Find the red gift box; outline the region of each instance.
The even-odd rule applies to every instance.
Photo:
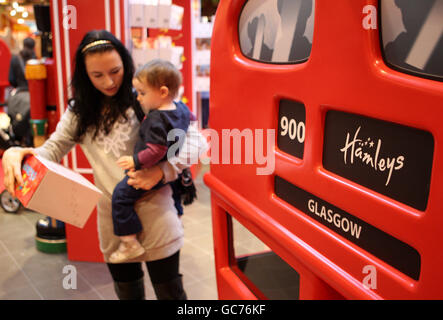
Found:
[[[80,228],[84,226],[100,198],[102,193],[98,188],[81,175],[59,164],[42,158],[38,156],[29,156],[25,160],[22,166],[22,174],[24,185],[16,187],[16,195],[23,205],[28,208],[56,219],[73,225]]]

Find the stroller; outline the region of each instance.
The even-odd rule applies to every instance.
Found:
[[[4,151],[9,148],[14,146],[31,147],[33,146],[33,142],[32,133],[30,125],[30,111],[29,92],[25,91],[17,90],[14,95],[11,95],[6,104],[2,104],[3,107],[7,107],[7,113],[3,112],[0,112],[0,156],[2,156]],[[6,212],[15,213],[20,210],[22,206],[18,199],[12,197],[3,185],[3,168],[1,168],[1,173],[0,190],[2,190],[0,197],[0,205]]]

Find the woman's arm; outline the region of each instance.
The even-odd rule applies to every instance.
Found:
[[[2,164],[4,172],[4,184],[9,193],[13,196],[15,196],[15,184],[22,185],[23,183],[21,172],[21,165],[24,157],[29,154],[37,154],[47,159],[55,162],[59,162],[63,156],[67,154],[75,144],[73,137],[76,127],[76,123],[73,117],[73,113],[68,110],[65,112],[57,126],[56,130],[42,146],[38,148],[27,148],[13,147],[5,151],[2,158]]]
[[[43,145],[35,149],[36,153],[44,158],[58,163],[76,144],[74,140],[75,133],[77,126],[77,122],[75,114],[71,111],[68,108],[61,118],[57,125],[56,130],[50,137]]]

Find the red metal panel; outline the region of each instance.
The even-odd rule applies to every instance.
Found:
[[[4,103],[5,88],[10,85],[9,82],[8,78],[9,74],[9,67],[11,58],[11,54],[9,49],[7,45],[4,41],[0,39],[0,94],[0,103]],[[3,110],[3,107],[0,107],[0,110]]]
[[[73,61],[77,47],[86,32],[95,29],[106,29],[106,19],[105,2],[101,1],[87,2],[79,0],[71,0],[66,2],[66,6],[72,6],[76,11],[68,11],[71,13],[75,12],[76,23],[74,27],[65,30],[63,23],[66,16],[63,13],[63,1],[59,0],[51,0],[51,18],[53,22],[57,17],[59,25],[59,33],[55,33],[54,27],[54,23],[52,23],[54,38],[54,60],[60,55],[61,72],[57,73],[57,77],[61,77],[63,91],[58,93],[63,95],[63,105],[57,104],[61,114],[66,108],[67,100],[69,96],[68,91],[69,83],[73,70]],[[97,219],[96,212],[94,212],[83,229],[80,229],[70,225],[66,225],[68,256],[70,260],[99,262],[103,262],[103,256],[99,248],[99,244],[97,232]],[[89,169],[90,165],[80,148],[76,146],[75,157],[69,154],[69,167],[75,169],[79,168],[84,169]],[[56,4],[58,11],[58,16],[54,17],[54,4]],[[93,182],[93,178],[92,174],[84,174],[89,180]],[[111,9],[109,18],[111,22],[115,18]],[[57,48],[55,43],[59,41],[60,47],[60,51],[56,52]],[[108,1],[110,8],[113,1]],[[124,1],[120,1],[122,9]],[[125,24],[121,24],[123,30]],[[123,8],[120,13],[123,15]]]

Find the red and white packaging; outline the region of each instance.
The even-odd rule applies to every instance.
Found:
[[[22,174],[25,185],[16,187],[16,196],[25,207],[80,228],[84,226],[100,198],[103,193],[83,176],[59,164],[42,158],[38,156],[29,156],[25,160],[22,166]]]

